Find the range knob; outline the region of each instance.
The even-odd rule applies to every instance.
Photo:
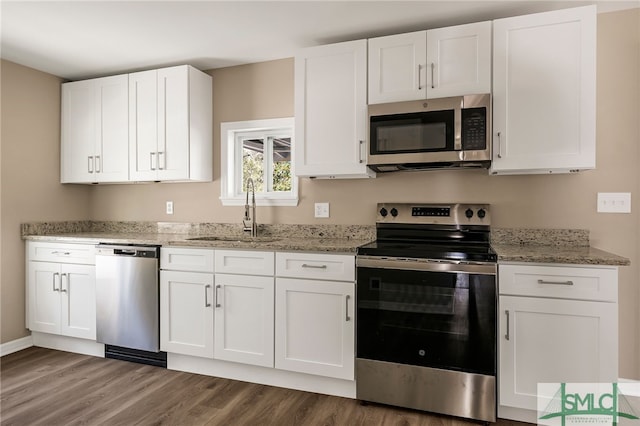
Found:
[[[391,214],[393,217],[397,217],[398,213],[397,209],[396,208],[392,208],[391,210]]]
[[[465,216],[470,219],[471,218],[472,218],[474,214],[473,209],[472,211],[469,207],[465,212]]]
[[[379,212],[382,217],[386,217],[388,214],[388,213],[387,209],[383,207]]]
[[[477,213],[477,216],[481,219],[483,219],[486,215],[486,211],[483,209],[479,209]]]

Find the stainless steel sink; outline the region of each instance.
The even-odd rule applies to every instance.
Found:
[[[254,242],[258,243],[260,242],[264,243],[273,242],[279,240],[279,239],[268,237],[232,237],[210,236],[203,236],[199,237],[187,238],[187,240],[200,241],[206,241],[239,242],[245,242],[249,243]]]

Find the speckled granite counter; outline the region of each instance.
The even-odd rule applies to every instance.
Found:
[[[259,237],[253,239],[243,235],[239,224],[213,224],[207,223],[195,224],[131,222],[58,222],[56,223],[24,224],[22,228],[23,239],[30,240],[89,243],[114,243],[153,244],[171,246],[213,248],[230,248],[260,250],[355,253],[358,247],[375,239],[375,227],[368,226],[332,225],[259,225]],[[209,240],[193,240],[202,237],[218,238]]]
[[[228,248],[285,251],[329,252],[355,253],[359,246],[375,240],[375,226],[355,225],[259,225],[259,237],[254,240],[243,235],[239,224],[149,222],[113,222],[78,221],[72,222],[33,223],[21,225],[23,238],[30,240],[94,243],[100,242],[118,243],[153,244],[172,246],[214,248]],[[497,253],[499,262],[519,262],[604,265],[624,266],[630,264],[629,259],[589,246],[589,231],[581,229],[535,229],[493,228],[492,233],[492,246]],[[206,241],[192,239],[204,236],[218,237],[221,239]]]
[[[603,265],[625,266],[630,264],[630,260],[626,258],[589,246],[589,231],[582,229],[522,229],[500,228],[492,230],[492,246],[497,253],[499,262],[518,262]]]

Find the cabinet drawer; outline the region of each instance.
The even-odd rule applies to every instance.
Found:
[[[215,250],[215,269],[216,273],[238,274],[247,275],[274,275],[274,252],[252,251],[228,250]]]
[[[94,245],[68,243],[48,242],[34,242],[30,241],[28,243],[28,256],[30,261],[51,261],[59,263],[91,264],[95,264],[95,249]]]
[[[214,272],[214,250],[210,249],[200,249],[161,247],[160,268],[163,270],[190,271],[195,272]]]
[[[503,295],[530,296],[569,299],[617,302],[617,283],[618,279],[617,268],[602,268],[558,266],[499,265],[499,292]]]
[[[276,275],[280,277],[306,278],[313,279],[344,281],[355,281],[355,256],[349,255],[316,254],[302,253],[277,253],[276,258]]]

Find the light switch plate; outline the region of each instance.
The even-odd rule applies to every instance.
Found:
[[[329,203],[315,203],[315,218],[328,218],[329,216]]]
[[[166,204],[166,214],[172,215],[174,212],[174,208],[173,201],[167,201]]]
[[[597,212],[606,213],[631,213],[631,193],[597,193]]]

